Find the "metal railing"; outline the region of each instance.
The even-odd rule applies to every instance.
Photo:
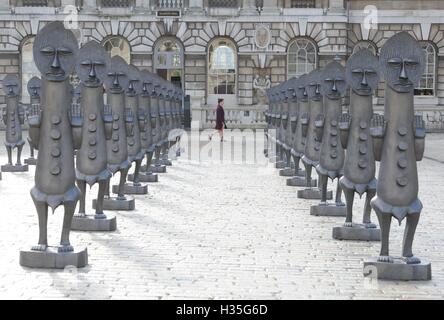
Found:
[[[186,5],[186,1],[184,0],[157,0],[157,8],[160,9],[183,9]]]
[[[242,6],[241,2],[238,0],[208,0],[208,7],[211,8],[238,8]]]
[[[97,0],[97,6],[100,8],[127,8],[134,7],[135,0]]]
[[[314,0],[291,0],[290,5],[291,8],[315,8],[316,6],[316,1]]]

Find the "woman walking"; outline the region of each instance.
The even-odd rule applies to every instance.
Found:
[[[218,101],[218,105],[216,111],[216,124],[215,131],[209,135],[209,140],[211,140],[213,135],[217,132],[218,132],[220,137],[220,141],[223,142],[223,138],[224,128],[226,128],[225,119],[224,114],[225,116],[223,105],[224,107],[224,99],[219,98]]]

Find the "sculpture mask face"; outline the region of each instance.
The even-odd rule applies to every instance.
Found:
[[[7,96],[18,96],[20,92],[20,84],[19,80],[17,76],[13,74],[8,74],[3,80],[3,90]]]
[[[322,99],[322,97],[320,89],[321,70],[317,69],[312,71],[308,74],[307,84],[308,83],[307,89],[308,95],[309,98],[315,101],[318,101]]]
[[[141,90],[142,94],[151,94],[151,92],[153,88],[153,81],[151,75],[148,71],[144,70],[142,71],[141,72],[141,82],[142,80],[141,86]]]
[[[106,89],[112,92],[120,92],[128,87],[128,75],[127,77],[128,68],[127,64],[124,59],[119,56],[115,56],[111,58],[110,62],[107,66],[106,76],[104,82]]]
[[[411,92],[418,84],[424,71],[425,63],[425,56],[420,44],[412,36],[406,32],[401,32],[387,40],[381,50],[379,59],[380,69],[387,83],[394,91],[402,93]]]
[[[35,76],[29,80],[27,84],[27,88],[28,94],[32,97],[39,97],[41,93],[41,80],[40,78]]]
[[[141,93],[142,86],[141,75],[139,69],[133,65],[128,65],[127,70],[128,78],[129,82],[127,90],[127,94],[137,94]]]
[[[345,79],[345,69],[340,63],[336,61],[332,61],[326,65],[321,74],[321,93],[330,99],[335,100],[341,99],[345,94],[347,86]]]
[[[83,46],[78,52],[76,63],[76,71],[78,76],[84,85],[89,86],[98,86],[102,84],[105,80],[107,76],[107,67],[110,63],[111,59],[106,51],[103,46],[98,43],[94,41],[90,41]]]
[[[298,81],[296,78],[292,78],[288,81],[287,92],[287,96],[290,101],[296,101],[297,99],[297,93]]]
[[[373,94],[377,87],[379,80],[379,65],[378,58],[369,50],[364,48],[353,54],[348,60],[346,64],[346,80],[348,84],[357,95],[367,96]]]
[[[62,81],[68,78],[68,77],[73,70],[78,49],[77,41],[73,33],[69,30],[65,29],[62,22],[56,21],[58,22],[52,22],[45,26],[36,36],[33,48],[33,53],[35,62],[38,69],[41,73],[42,77],[50,81]]]
[[[307,101],[308,97],[307,86],[308,76],[307,74],[303,74],[298,78],[297,85],[297,90],[296,94],[299,100],[302,101]]]

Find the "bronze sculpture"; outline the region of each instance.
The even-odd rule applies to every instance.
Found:
[[[30,108],[34,107],[39,106],[38,108],[40,108],[41,85],[41,79],[35,76],[29,80],[27,86],[28,93],[30,97]],[[29,135],[27,139],[29,144],[30,150],[30,157],[24,160],[25,163],[29,165],[36,165],[37,161],[35,157],[35,150],[32,145]]]
[[[388,39],[381,50],[379,59],[380,69],[386,81],[384,116],[377,115],[372,118],[370,131],[373,138],[373,149],[376,160],[380,162],[376,195],[370,203],[377,215],[381,231],[381,248],[379,258],[364,262],[364,271],[370,265],[376,266],[378,278],[382,278],[402,280],[427,280],[431,278],[431,267],[430,263],[423,262],[413,254],[412,247],[414,236],[422,208],[422,204],[418,197],[418,175],[416,162],[422,160],[425,144],[425,125],[422,116],[414,116],[413,92],[421,77],[425,66],[425,57],[420,44],[410,35],[406,32],[401,32]],[[402,257],[394,259],[389,253],[389,236],[392,217],[396,218],[400,223],[406,218],[406,224],[402,248]]]

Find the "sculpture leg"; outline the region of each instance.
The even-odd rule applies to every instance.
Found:
[[[393,260],[389,255],[389,238],[391,222],[392,217],[390,213],[384,213],[379,211],[379,209],[375,208],[374,207],[379,222],[381,233],[381,245],[380,256],[378,257],[378,261],[383,262],[393,262]]]
[[[288,148],[285,150],[286,158],[286,167],[290,168],[291,166],[291,150],[292,149]]]
[[[23,147],[23,145],[19,146],[17,148],[17,161],[16,165],[19,166],[21,166],[21,155]]]
[[[104,219],[107,217],[106,216],[103,211],[103,203],[106,190],[109,185],[109,180],[100,180],[99,183],[99,187],[97,199],[96,208],[95,219]]]
[[[121,200],[125,200],[126,199],[124,195],[124,187],[129,169],[130,168],[125,168],[127,169],[121,169],[120,172],[120,180],[118,190],[118,194],[117,199]]]
[[[106,180],[106,184],[104,193],[104,197],[109,198],[110,196],[110,184],[111,176],[110,178]]]
[[[304,163],[305,171],[306,182],[306,186],[310,188],[311,186],[311,175],[312,169],[311,165],[309,165]]]
[[[406,219],[407,219],[404,235],[403,241],[403,245],[402,256],[404,257],[407,264],[418,264],[421,262],[420,259],[414,256],[412,250],[412,245],[417,225],[419,220],[420,214],[408,214]]]
[[[363,223],[366,228],[376,228],[376,226],[375,224],[371,222],[371,207],[370,202],[372,198],[376,195],[376,190],[374,189],[368,189],[366,193],[366,198],[364,208],[363,219]]]
[[[319,174],[319,181],[321,193],[321,205],[326,205],[327,203],[327,189],[328,177],[327,175]]]
[[[135,160],[135,169],[134,174],[133,185],[138,186],[140,186],[140,178],[139,176],[140,170],[142,159],[138,160]]]
[[[296,177],[299,173],[299,170],[300,156],[293,156],[293,159],[295,167],[295,175]]]
[[[155,149],[155,162],[156,166],[158,163],[160,166],[160,146],[156,146]]]
[[[72,222],[73,217],[75,210],[76,205],[76,201],[72,201],[74,202],[65,202],[64,205],[64,211],[65,209],[63,224],[61,239],[59,249],[58,247],[58,252],[70,252],[74,250],[72,246],[70,244],[69,238]]]
[[[76,180],[76,183],[81,192],[79,206],[78,216],[85,216],[86,214],[85,206],[86,190],[86,181],[80,180]]]
[[[344,188],[344,193],[346,201],[346,217],[344,225],[346,227],[352,227],[353,204],[354,198],[354,193],[355,193],[353,189]]]
[[[30,157],[33,158],[34,158],[34,149],[30,143]]]
[[[11,165],[12,165],[12,148],[8,146],[6,147],[7,151],[8,159],[8,164]]]
[[[146,165],[147,169],[146,171],[148,172],[151,165],[153,156],[153,152],[152,151],[148,151],[150,152],[147,152],[147,163]]]
[[[341,197],[342,197],[342,188],[339,182],[339,178],[341,177],[338,177],[338,180],[336,194],[336,198],[335,200],[336,206],[344,206],[344,202],[343,204]]]
[[[47,226],[48,210],[48,206],[46,202],[43,202],[37,201],[33,199],[37,212],[38,216],[39,230],[39,238],[38,243],[36,246],[32,246],[31,250],[38,251],[44,251],[46,250],[48,245],[47,238]]]

